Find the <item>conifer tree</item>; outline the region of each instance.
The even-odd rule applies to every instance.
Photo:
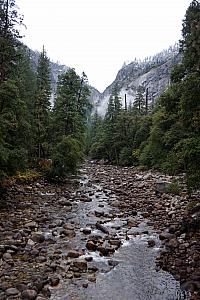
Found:
[[[182,35],[183,38],[181,42],[181,51],[183,54],[183,63],[187,71],[187,72],[196,71],[200,72],[200,5],[199,0],[193,0],[188,8],[186,12],[185,18],[183,22]]]
[[[25,167],[26,158],[25,135],[25,124],[23,121],[25,116],[26,106],[25,102],[20,97],[20,93],[18,83],[19,74],[18,65],[18,51],[20,34],[16,28],[16,24],[20,24],[23,20],[19,17],[14,0],[7,0],[5,1],[1,0],[0,3],[0,163],[1,175],[9,174],[13,174],[15,171]]]
[[[75,172],[79,163],[83,157],[87,116],[87,112],[89,107],[89,103],[88,99],[89,93],[86,76],[79,77],[76,73],[74,69],[69,69],[59,77],[57,92],[57,96],[53,110],[53,142],[54,146],[52,152],[53,164],[51,172],[51,175],[63,176],[65,173]]]
[[[37,150],[37,154],[38,158],[45,158],[47,154],[48,150],[48,135],[47,135],[49,123],[49,116],[51,104],[50,102],[51,92],[50,66],[48,57],[44,48],[44,46],[39,58],[37,70],[36,90],[35,103],[35,126],[36,136],[37,146],[36,144]]]

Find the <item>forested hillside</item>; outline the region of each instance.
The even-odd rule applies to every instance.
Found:
[[[148,91],[142,86],[138,87],[134,102],[128,106],[122,107],[122,100],[119,94],[119,85],[115,86],[110,97],[105,118],[100,117],[97,113],[92,117],[92,123],[90,131],[91,141],[91,146],[90,153],[93,158],[100,159],[104,159],[112,163],[119,164],[126,166],[137,165],[141,165],[149,168],[153,168],[174,174],[181,172],[186,172],[187,177],[188,188],[199,188],[200,182],[200,54],[199,50],[200,36],[200,6],[199,2],[194,0],[189,7],[183,22],[182,34],[182,38],[179,51],[182,56],[182,62],[176,65],[171,74],[171,85],[161,94],[154,107],[149,105],[149,98]]]
[[[9,176],[32,169],[40,170],[44,169],[49,176],[64,175],[66,171],[70,172],[75,170],[76,166],[83,156],[84,142],[84,134],[89,105],[88,99],[89,93],[89,89],[87,85],[87,78],[85,74],[81,77],[77,75],[74,69],[67,69],[59,78],[57,94],[53,110],[50,102],[52,91],[52,84],[50,66],[50,62],[45,49],[42,50],[36,63],[37,65],[33,66],[33,61],[30,50],[20,42],[20,34],[17,28],[22,24],[23,20],[19,13],[14,0],[8,1],[1,0],[0,3],[0,178],[1,184]]]
[[[81,77],[74,70],[69,68],[59,76],[57,92],[53,109],[50,102],[52,93],[55,89],[55,81],[52,85],[52,76],[50,70],[50,62],[44,47],[33,65],[33,58],[30,50],[20,42],[19,26],[23,21],[13,0],[7,1],[2,0],[0,8],[1,19],[0,23],[0,117],[0,177],[2,183],[9,176],[32,169],[39,171],[45,171],[48,176],[60,176],[75,171],[82,160],[86,149],[90,156],[97,159],[104,159],[111,163],[125,165],[140,165],[150,168],[154,168],[174,174],[181,172],[187,172],[187,180],[189,188],[198,188],[200,180],[200,142],[199,138],[200,134],[200,77],[199,28],[200,8],[199,2],[194,0],[188,9],[183,23],[182,36],[178,55],[176,47],[142,62],[136,61],[126,66],[119,72],[117,84],[112,86],[112,90],[105,117],[101,117],[96,112],[91,118],[91,122],[87,122],[92,107],[89,101],[89,88],[86,75],[83,73]],[[161,65],[172,56],[177,63],[182,56],[182,62],[177,64],[171,74],[170,85],[166,91],[160,96],[156,103],[152,102],[149,89],[145,88],[143,84],[138,86],[133,103],[128,103],[127,98],[123,104],[119,94],[120,88],[119,82],[125,82],[136,75],[133,71],[142,72],[150,70],[156,65]],[[93,88],[93,95],[98,98],[98,92]],[[87,132],[87,146],[86,143],[86,130]]]

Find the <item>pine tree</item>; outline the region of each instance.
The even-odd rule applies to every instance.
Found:
[[[104,125],[105,131],[105,137],[104,141],[105,145],[104,144],[105,152],[105,158],[109,160],[110,161],[114,161],[118,162],[119,158],[119,146],[120,142],[117,137],[118,137],[118,132],[117,127],[118,119],[122,110],[122,106],[121,99],[118,92],[117,87],[114,87],[114,88],[111,95],[109,99],[107,110],[105,117]]]
[[[65,135],[72,135],[77,138],[81,140],[84,135],[87,115],[87,112],[89,105],[88,99],[89,91],[85,77],[80,78],[76,73],[74,69],[69,69],[66,73],[61,75],[58,82],[57,95],[53,111],[55,137],[57,141]]]
[[[139,86],[137,89],[136,95],[133,105],[133,112],[137,115],[144,115],[146,112],[146,104],[144,95],[145,91],[145,88],[143,86]]]
[[[44,48],[44,46],[39,58],[37,70],[36,90],[35,105],[35,125],[37,146],[37,154],[38,158],[46,158],[48,150],[48,137],[47,135],[49,123],[49,116],[51,104],[50,102],[51,92],[50,66],[48,57]]]
[[[195,71],[200,71],[200,4],[198,0],[193,0],[190,5],[186,12],[186,15],[183,23],[182,34],[183,38],[181,42],[181,51],[183,54],[183,63],[185,67],[188,72]]]
[[[16,24],[21,24],[23,19],[19,15],[15,5],[15,0],[0,0],[0,85],[4,81],[10,78],[11,74],[14,74],[17,58],[16,48],[19,43],[20,36],[19,32],[16,28]]]
[[[20,88],[18,84],[19,83],[18,79],[20,75],[18,68],[19,54],[18,49],[20,44],[18,39],[20,38],[19,32],[16,28],[16,24],[20,24],[22,20],[19,16],[16,8],[14,0],[0,1],[0,163],[1,175],[12,174],[18,170],[25,167],[26,159],[26,148],[25,144],[26,136],[26,125],[24,121],[26,110],[26,104],[20,96]]]
[[[64,176],[66,173],[75,172],[80,162],[83,157],[86,127],[87,115],[89,107],[89,100],[88,102],[89,90],[85,73],[81,78],[77,75],[74,69],[68,69],[66,73],[62,74],[59,78],[56,98],[53,110],[53,122],[52,126],[53,138],[53,145],[52,153],[53,165],[51,171],[51,176]]]

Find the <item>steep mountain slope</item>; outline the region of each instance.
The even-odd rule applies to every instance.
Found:
[[[106,111],[108,100],[111,94],[114,87],[117,86],[121,97],[123,102],[126,94],[127,104],[133,103],[139,86],[143,86],[146,91],[148,87],[148,96],[150,105],[155,100],[167,86],[170,81],[170,75],[172,68],[182,59],[178,53],[178,46],[177,44],[172,47],[159,53],[152,57],[147,57],[144,61],[136,60],[128,64],[124,64],[122,68],[119,70],[117,75],[113,83],[107,87],[103,93],[101,93],[95,88],[91,86],[90,87],[91,90],[90,101],[99,114],[104,115]],[[52,97],[51,102],[53,104],[57,86],[58,76],[67,70],[69,67],[50,61],[51,72],[52,92]],[[36,70],[39,56],[41,54],[37,51],[29,50],[30,56],[32,61],[33,69]]]
[[[152,57],[146,58],[143,62],[136,60],[128,65],[124,65],[119,71],[116,78],[110,86],[108,86],[102,94],[95,94],[95,99],[92,100],[96,104],[96,108],[99,114],[104,115],[106,111],[108,100],[111,94],[114,87],[117,86],[121,97],[123,102],[126,94],[127,104],[133,103],[139,86],[143,86],[146,91],[148,88],[148,97],[150,105],[154,101],[168,85],[170,82],[170,75],[172,68],[182,59],[178,53],[178,46],[176,45]]]

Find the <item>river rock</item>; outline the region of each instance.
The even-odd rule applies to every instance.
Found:
[[[167,246],[171,248],[176,248],[178,246],[178,242],[176,238],[172,238],[174,239],[170,239],[169,242],[166,243]]]
[[[85,257],[85,259],[88,263],[89,262],[93,261],[93,257],[92,256],[89,256]]]
[[[92,200],[92,198],[91,198],[86,195],[82,195],[80,198],[80,201],[85,202],[91,202]]]
[[[60,231],[60,235],[61,234],[70,238],[72,238],[76,236],[75,230],[67,230],[63,229]]]
[[[109,243],[112,245],[117,247],[118,249],[121,245],[121,240],[117,239],[112,240],[114,239],[110,240],[109,239]]]
[[[131,217],[128,217],[127,224],[129,227],[136,227],[137,226],[137,222],[136,222],[135,218]]]
[[[148,240],[148,246],[150,247],[154,247],[156,243],[155,242],[152,238],[151,240]]]
[[[77,268],[81,271],[86,271],[87,269],[87,262],[82,260],[78,260],[73,262],[73,266]]]
[[[81,231],[86,235],[91,234],[91,229],[89,228],[85,228]]]
[[[8,260],[12,260],[12,255],[9,253],[7,252],[3,254],[3,260],[8,261]]]
[[[80,254],[79,252],[74,250],[70,250],[67,255],[67,257],[73,258],[77,258],[81,255]]]
[[[110,204],[114,207],[119,207],[120,205],[120,201],[116,200],[115,200]]]
[[[33,221],[33,222],[26,223],[25,226],[27,228],[29,228],[34,229],[38,226],[36,222]]]
[[[15,288],[10,288],[6,290],[5,293],[8,297],[11,296],[15,296],[19,294],[19,290]]]
[[[37,300],[48,300],[48,298],[43,296],[39,294],[37,297]]]
[[[50,282],[52,287],[54,287],[58,285],[60,281],[60,278],[57,276],[56,276],[52,278],[51,277]]]
[[[47,258],[44,256],[38,256],[36,259],[37,262],[39,263],[43,263],[47,261]]]
[[[59,201],[58,199],[58,203],[63,206],[72,206],[72,204],[69,200],[64,197],[62,197]]]
[[[168,189],[170,182],[159,180],[155,183],[155,189],[156,193],[166,193]]]
[[[31,240],[35,242],[36,243],[43,243],[45,241],[45,237],[44,234],[37,232],[39,233],[33,233],[31,237]]]
[[[74,226],[70,223],[65,223],[63,226],[64,229],[69,230],[74,230]]]
[[[87,249],[92,251],[96,251],[97,247],[97,246],[93,241],[89,240],[88,242],[87,240],[86,247]]]
[[[104,212],[102,211],[94,211],[96,217],[103,217],[104,216]]]
[[[92,282],[96,282],[96,277],[95,273],[93,274],[88,275],[87,279],[88,277],[88,281]]]
[[[97,249],[100,253],[101,254],[104,256],[108,256],[110,254],[108,253],[113,253],[115,250],[112,248],[107,246],[101,245],[103,246],[98,246]]]

